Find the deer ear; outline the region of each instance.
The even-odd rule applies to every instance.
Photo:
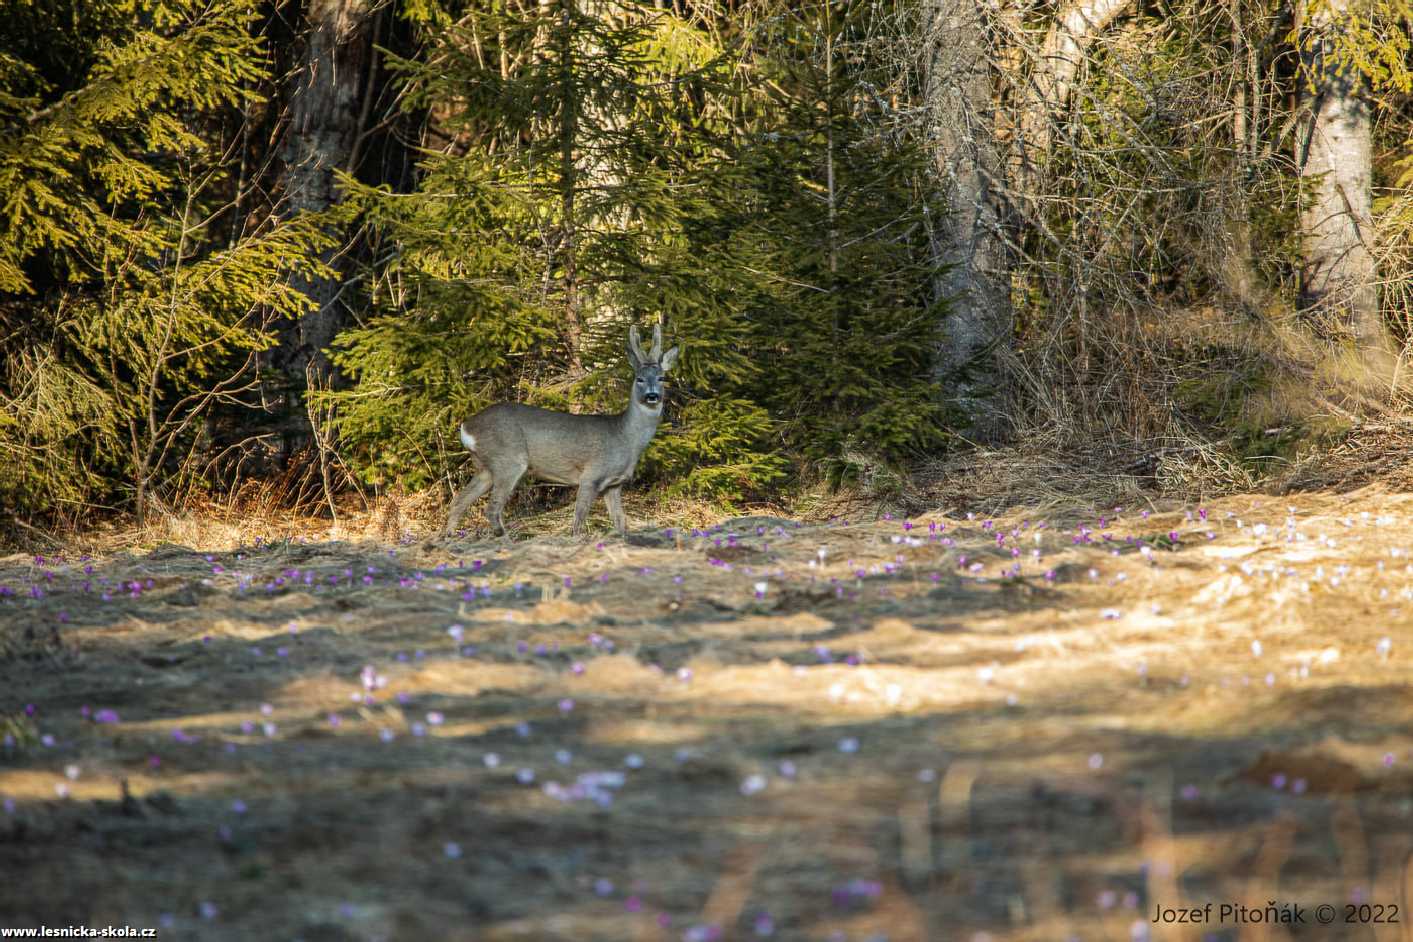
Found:
[[[662,357],[660,365],[660,369],[664,374],[672,368],[676,361],[680,352],[679,347],[675,346],[667,351]]]

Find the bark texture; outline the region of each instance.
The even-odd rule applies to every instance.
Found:
[[[372,50],[371,27],[374,16],[373,0],[309,0],[305,13],[307,27],[304,53],[289,106],[290,119],[283,150],[286,206],[289,213],[324,210],[338,203],[335,170],[350,170],[364,118],[364,100]],[[279,366],[291,384],[302,385],[308,366],[326,379],[334,372],[324,351],[344,324],[344,307],[339,298],[342,282],[334,249],[323,259],[335,270],[331,277],[313,281],[303,280],[297,285],[316,305],[289,328],[283,338]]]
[[[938,258],[947,267],[938,280],[937,293],[952,303],[944,322],[945,338],[936,358],[936,373],[952,392],[954,403],[971,418],[972,432],[980,438],[997,438],[1004,430],[1002,350],[1009,344],[1013,329],[1009,290],[1009,270],[998,197],[993,186],[1000,174],[986,16],[979,0],[929,0],[927,91],[928,116],[938,171],[950,197],[945,217],[935,220],[934,237]]]
[[[1332,32],[1340,18],[1351,10],[1351,0],[1334,0],[1320,7],[1306,24],[1312,42],[1304,64],[1312,85],[1311,115],[1305,133],[1298,138],[1296,159],[1301,173],[1302,307],[1316,315],[1331,317],[1348,329],[1361,351],[1381,359],[1388,354],[1388,341],[1380,319],[1376,269],[1372,248],[1372,112],[1361,75],[1351,68],[1340,70],[1332,60]]]

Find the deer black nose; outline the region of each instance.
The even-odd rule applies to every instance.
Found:
[[[644,393],[644,401],[648,404],[656,404],[660,402],[662,397],[659,393],[652,392]]]

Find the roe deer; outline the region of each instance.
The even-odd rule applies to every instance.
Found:
[[[502,403],[489,407],[460,424],[460,439],[470,451],[478,473],[454,498],[441,537],[451,533],[472,503],[492,489],[486,516],[497,532],[505,534],[502,511],[517,484],[527,471],[542,481],[578,486],[573,525],[573,535],[581,535],[594,500],[602,494],[614,527],[626,537],[628,525],[622,507],[621,488],[631,478],[639,458],[654,435],[661,418],[663,405],[662,376],[671,369],[680,352],[676,346],[663,353],[661,327],[654,325],[651,351],[644,354],[636,326],[629,329],[628,359],[635,375],[627,408],[621,414],[569,414],[516,403]]]

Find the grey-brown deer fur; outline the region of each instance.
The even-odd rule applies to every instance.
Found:
[[[629,330],[628,360],[635,373],[627,408],[622,413],[581,415],[558,412],[517,403],[499,403],[462,422],[459,437],[469,450],[478,473],[454,498],[441,536],[453,531],[472,503],[491,490],[491,498],[485,515],[498,533],[505,534],[502,512],[515,487],[527,472],[544,481],[578,486],[573,527],[574,535],[582,535],[592,503],[602,494],[614,527],[626,536],[627,522],[622,506],[621,489],[631,479],[639,458],[658,429],[664,402],[662,378],[677,361],[679,347],[662,352],[661,326],[654,326],[652,349],[644,354],[636,326]]]

